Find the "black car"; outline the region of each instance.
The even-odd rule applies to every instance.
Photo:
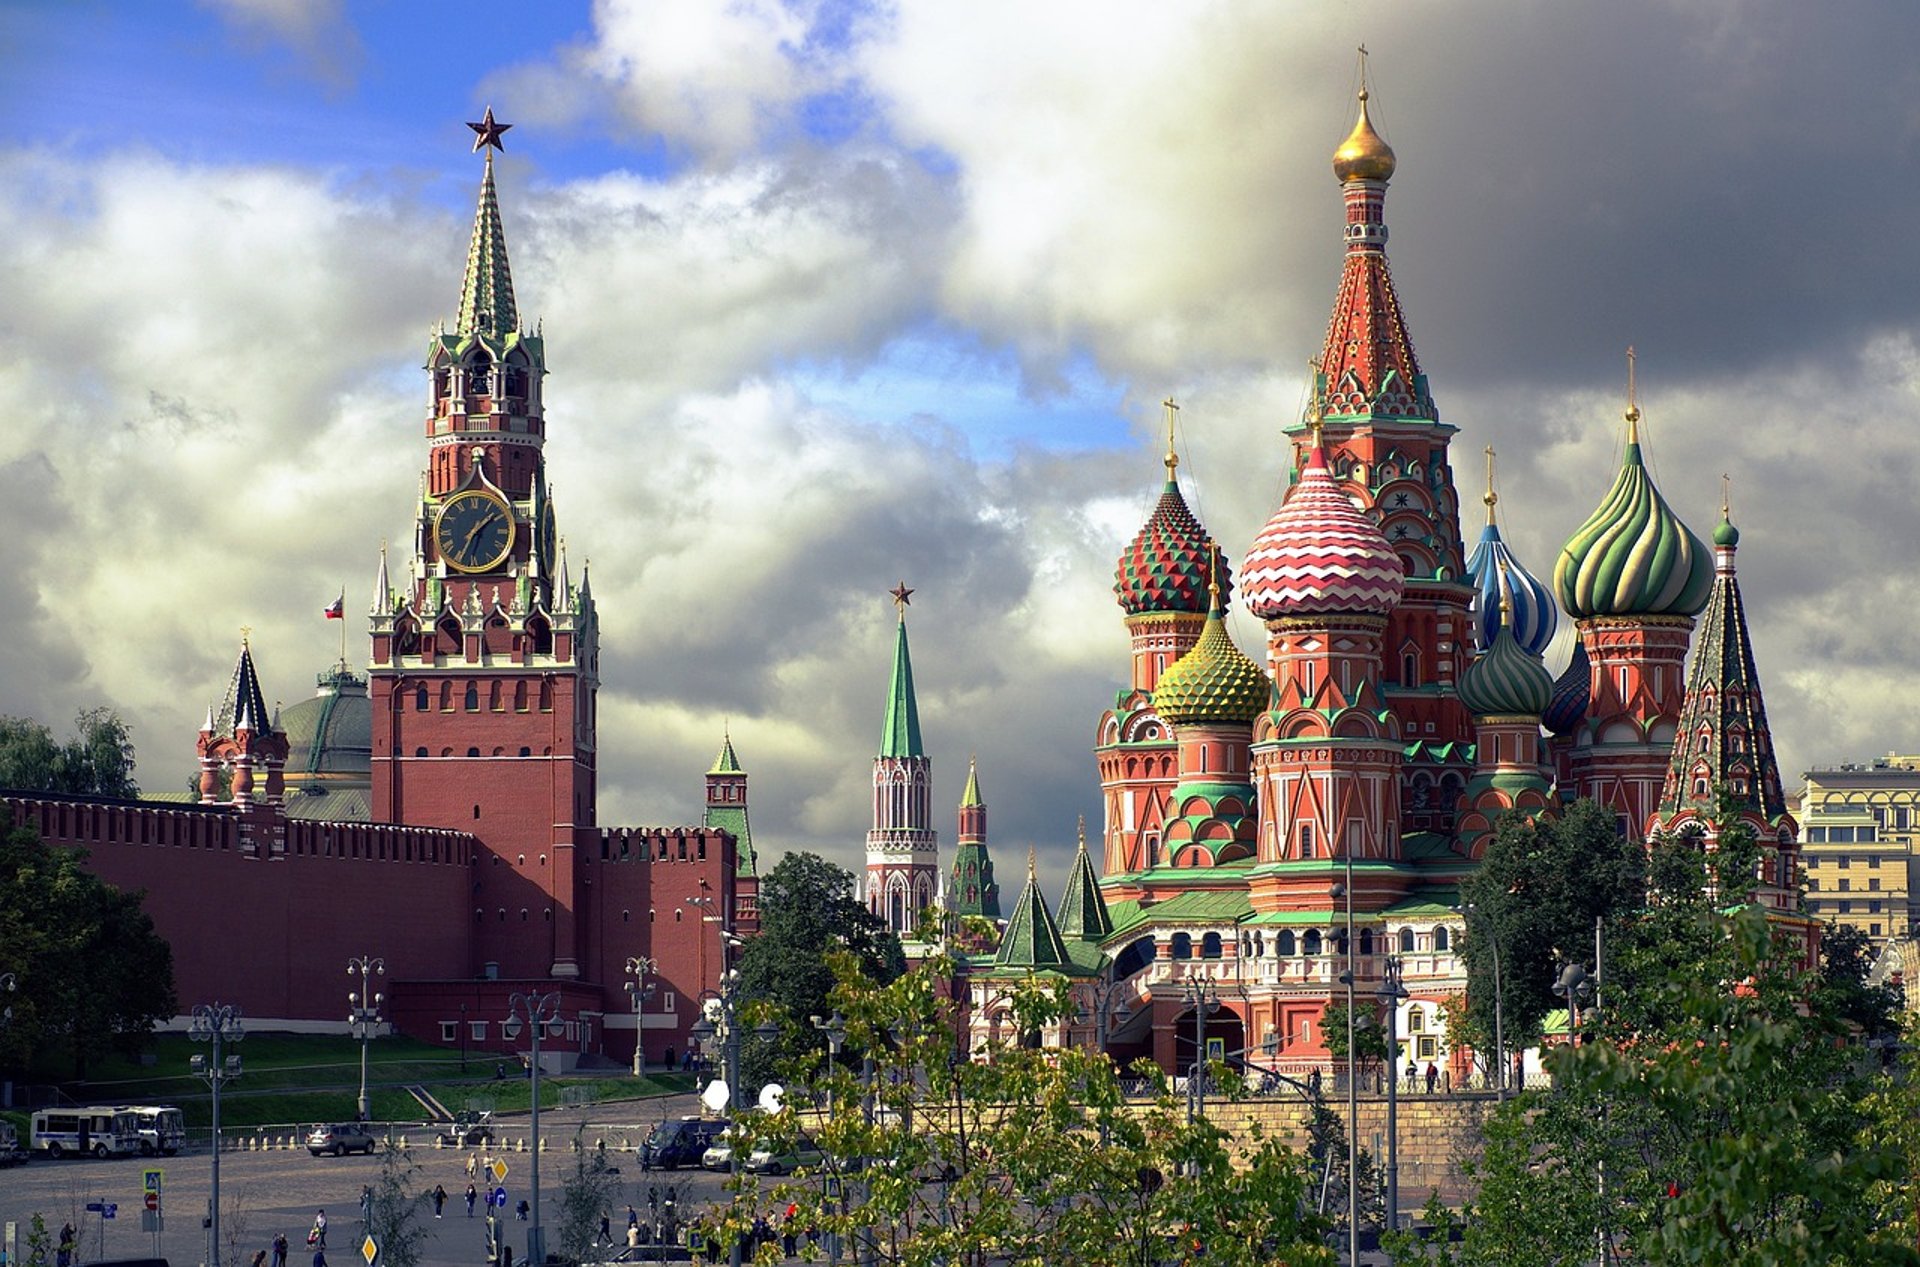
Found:
[[[685,1117],[663,1121],[655,1127],[639,1149],[641,1169],[676,1169],[682,1166],[698,1166],[705,1151],[731,1123],[728,1119],[716,1118]]]

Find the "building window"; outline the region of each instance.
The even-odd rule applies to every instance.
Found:
[[[429,693],[427,687],[423,685],[417,688],[415,696],[415,707],[417,712],[428,712],[430,707]]]
[[[1850,879],[1843,878],[1838,881],[1838,887],[1839,891],[1844,892],[1850,891]]]
[[[476,683],[468,683],[465,689],[464,706],[467,711],[479,711],[479,695]]]
[[[1425,1011],[1420,1007],[1416,1006],[1409,1008],[1407,1016],[1407,1029],[1410,1034],[1418,1034],[1423,1032],[1425,1028]]]
[[[1868,884],[1870,891],[1879,891],[1881,886],[1880,880],[1877,876],[1869,879]]]
[[[1292,930],[1282,930],[1276,936],[1276,953],[1282,957],[1292,957],[1297,953],[1296,938]]]
[[[1868,869],[1873,870],[1879,869],[1880,863],[1880,859],[1877,855],[1867,858],[1867,865]]]
[[[1171,955],[1174,960],[1187,960],[1192,958],[1192,944],[1190,935],[1185,932],[1174,933],[1171,942]]]
[[[1300,859],[1312,859],[1315,855],[1314,829],[1312,823],[1301,823],[1299,830]]]
[[[472,1041],[486,1041],[488,1021],[470,1021],[469,1026],[469,1036]]]
[[[1850,901],[1842,900],[1837,903],[1838,914],[1850,914],[1852,910],[1852,905]]]
[[[1218,932],[1210,931],[1203,935],[1201,953],[1203,959],[1220,959],[1223,953],[1222,939]]]
[[[458,1023],[454,1021],[440,1021],[441,1041],[445,1043],[452,1043],[458,1041]]]
[[[1416,946],[1416,938],[1414,930],[1409,927],[1403,927],[1399,933],[1399,951],[1404,954],[1413,953]]]
[[[1307,956],[1317,956],[1322,953],[1323,941],[1321,932],[1316,929],[1310,929],[1304,935],[1303,940],[1302,953]]]
[[[1448,928],[1444,926],[1435,927],[1433,935],[1435,951],[1446,951],[1450,949],[1450,934]]]

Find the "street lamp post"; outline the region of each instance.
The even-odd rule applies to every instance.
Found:
[[[832,1065],[837,1063],[846,1035],[846,1020],[837,1008],[830,1018],[824,1019],[815,1014],[809,1019],[814,1028],[821,1032],[828,1046],[830,1061],[828,1088],[827,1117],[831,1122],[834,1111]],[[835,1263],[840,1262],[841,1248],[838,1232],[829,1233],[828,1244],[829,1261]],[[843,1185],[839,1194],[844,1213],[845,1192]]]
[[[645,977],[658,971],[657,960],[649,957],[629,957],[625,964],[625,972],[634,979],[624,986],[630,996],[635,1018],[635,1046],[632,1072],[635,1077],[641,1077],[644,1071],[644,1002],[655,993],[656,983],[647,981]]]
[[[1503,1029],[1503,995],[1501,979],[1501,964],[1498,938],[1489,917],[1482,919],[1492,952],[1494,975],[1495,1060],[1497,1101],[1504,1104],[1507,1094],[1507,1081]],[[1487,915],[1483,908],[1473,903],[1467,903],[1461,908],[1466,915]]]
[[[1347,1126],[1348,1142],[1348,1231],[1350,1267],[1358,1267],[1359,1253],[1357,1155],[1357,1108],[1356,1009],[1357,948],[1354,931],[1354,894],[1352,849],[1351,842],[1344,849],[1344,880],[1335,887],[1334,896],[1344,898],[1346,942],[1345,947],[1346,966],[1339,979],[1345,986],[1347,1006],[1346,1016],[1348,1104]]]
[[[738,970],[730,968],[722,973],[719,991],[703,990],[701,1017],[690,1030],[690,1037],[703,1046],[717,1036],[722,1044],[724,1073],[730,1116],[737,1114],[742,1104],[739,1067],[741,1037],[736,1015],[740,977]],[[730,1153],[729,1166],[731,1178],[737,1182],[741,1160],[740,1150],[737,1146]],[[742,1262],[742,1247],[737,1237],[732,1244],[729,1261],[732,1267],[739,1267]],[[755,1034],[770,1039],[778,1035],[778,1027],[769,1021],[757,1029]],[[708,1019],[706,1004],[710,1000],[716,1004],[716,1019]],[[710,903],[712,899],[688,899],[693,904]]]
[[[363,1122],[370,1121],[370,1105],[368,1089],[368,1071],[370,1042],[380,1021],[379,1008],[384,1000],[384,994],[372,990],[372,976],[385,976],[384,958],[362,956],[348,960],[347,973],[350,979],[359,978],[359,988],[349,992],[349,1021],[352,1033],[360,1042],[362,1047],[358,1104],[358,1119]]]
[[[530,1176],[532,1221],[527,1236],[526,1261],[534,1267],[541,1267],[545,1260],[541,1208],[539,1159],[540,1151],[540,1043],[547,1025],[559,1017],[560,993],[555,991],[543,994],[514,992],[509,999],[509,1015],[503,1027],[506,1037],[511,1041],[516,1039],[523,1025],[529,1030],[531,1049]]]
[[[1399,1061],[1397,1018],[1400,1001],[1409,996],[1402,982],[1402,965],[1399,958],[1391,956],[1385,959],[1379,997],[1385,1001],[1387,1014],[1387,1048],[1391,1065],[1388,1078],[1388,1139],[1386,1211],[1388,1229],[1398,1229],[1397,1093],[1397,1068]]]
[[[222,1085],[241,1075],[241,1060],[237,1054],[223,1056],[223,1046],[240,1042],[244,1036],[239,1007],[215,1003],[194,1006],[188,1035],[192,1041],[211,1043],[211,1060],[200,1054],[192,1056],[192,1072],[209,1084],[211,1095],[212,1137],[208,1248],[208,1267],[220,1267],[219,1242],[220,1202],[220,1098]]]
[[[1206,1067],[1206,1032],[1208,1016],[1220,1007],[1216,990],[1212,980],[1189,977],[1181,981],[1181,999],[1193,1010],[1195,1031],[1195,1056],[1189,1075],[1188,1120],[1192,1122],[1204,1116],[1204,1079]]]
[[[463,1074],[467,1071],[468,1063],[468,1038],[470,1030],[467,1020],[468,1004],[463,1002],[459,1006],[460,1015],[461,1059],[461,1067]]]
[[[1581,963],[1571,962],[1564,965],[1551,990],[1566,1000],[1569,1013],[1569,1043],[1578,1047],[1580,1040],[1580,1008],[1582,1003],[1597,999],[1597,977],[1590,977]],[[1601,1204],[1595,1233],[1599,1251],[1596,1261],[1604,1265],[1610,1259],[1610,1244],[1604,1227],[1605,1170],[1603,1157],[1597,1162],[1596,1175]],[[1596,953],[1600,950],[1600,922],[1596,920]],[[1602,1111],[1604,1123],[1606,1109],[1603,1103]]]

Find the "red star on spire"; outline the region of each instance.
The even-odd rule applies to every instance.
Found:
[[[893,599],[897,608],[903,611],[905,606],[910,605],[910,596],[915,591],[905,586],[904,581],[901,581],[889,592]]]
[[[467,126],[477,134],[473,146],[473,151],[477,152],[486,147],[503,151],[502,134],[514,125],[497,123],[489,104],[481,122],[468,122]]]

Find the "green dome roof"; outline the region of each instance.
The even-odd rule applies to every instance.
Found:
[[[1711,590],[1714,567],[1707,547],[1668,507],[1645,468],[1637,439],[1630,437],[1622,469],[1607,497],[1562,549],[1555,568],[1554,585],[1561,606],[1575,618],[1646,615],[1695,615],[1705,607]]]
[[[1225,722],[1249,724],[1266,707],[1271,695],[1271,685],[1264,671],[1238,649],[1227,632],[1218,600],[1194,646],[1160,676],[1153,692],[1154,707],[1162,718],[1174,724]]]
[[[1459,681],[1458,694],[1474,716],[1539,716],[1545,712],[1553,697],[1554,679],[1539,657],[1528,653],[1515,639],[1510,626],[1502,622],[1491,645],[1468,666]]]
[[[1737,547],[1740,536],[1739,530],[1732,523],[1729,517],[1723,513],[1722,519],[1715,529],[1712,535],[1715,546],[1732,548]]]

